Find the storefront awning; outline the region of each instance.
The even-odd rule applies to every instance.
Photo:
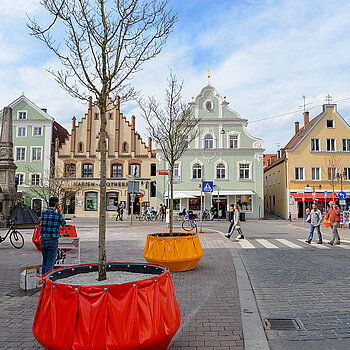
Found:
[[[216,190],[211,193],[205,193],[211,195],[215,196],[219,196],[218,195],[222,196],[235,195],[254,195],[254,192],[250,190],[246,190],[238,191],[239,190],[233,191],[235,190],[229,191],[225,190],[219,191]],[[201,195],[201,191],[174,191],[174,199],[178,199],[193,198],[198,197]],[[165,194],[165,198],[168,198],[168,191],[166,191]],[[204,192],[203,195],[205,194]]]
[[[196,198],[196,195],[190,194],[192,193],[184,192],[174,191],[174,195],[173,198],[176,199],[181,199],[192,198]],[[165,193],[165,198],[168,198],[168,192]],[[200,192],[198,192],[198,196],[200,196]]]
[[[235,190],[229,191],[221,190],[223,191],[218,190],[220,191],[213,191],[213,193],[212,194],[216,196],[219,194],[220,196],[231,195],[254,195],[254,192],[250,190],[246,190],[238,191],[240,190],[233,191]]]
[[[297,201],[302,201],[304,197],[305,202],[306,201],[314,201],[312,200],[321,201],[325,201],[324,192],[314,192],[316,193],[311,192],[299,193],[292,192],[291,194],[295,199]],[[333,199],[333,193],[329,191],[326,200],[328,201],[332,201]],[[334,200],[338,200],[337,194],[334,195]],[[349,198],[350,196],[349,192],[348,194],[347,192],[347,198]]]

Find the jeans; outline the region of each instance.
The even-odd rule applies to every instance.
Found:
[[[337,228],[338,228],[339,224],[339,222],[333,222],[335,223],[331,223],[332,230],[332,234],[333,234],[331,242],[336,243],[336,242],[340,242],[340,239]]]
[[[320,226],[319,225],[317,226],[310,224],[310,233],[308,239],[309,240],[311,241],[313,238],[314,229],[316,228],[318,234],[319,240],[320,241],[322,241],[322,237],[320,229]]]
[[[49,239],[41,238],[41,249],[43,261],[42,262],[42,275],[43,275],[52,270],[57,256],[58,246],[58,239]]]

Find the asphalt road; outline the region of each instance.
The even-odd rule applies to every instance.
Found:
[[[246,239],[240,241],[232,240],[231,244],[236,247],[246,269],[254,291],[262,321],[267,318],[280,319],[293,319],[300,326],[300,330],[265,330],[271,350],[310,349],[350,349],[350,290],[349,286],[350,276],[350,229],[340,229],[341,246],[331,246],[327,244],[330,238],[330,230],[323,227],[324,245],[315,244],[318,238],[315,234],[311,246],[304,242],[308,235],[308,226],[281,220],[263,220],[242,223],[242,229],[245,234]],[[210,222],[203,225],[226,233],[228,226],[227,222]]]

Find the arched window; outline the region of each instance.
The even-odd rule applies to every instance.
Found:
[[[192,178],[195,179],[201,179],[202,177],[202,168],[201,164],[197,163],[195,163],[194,165],[193,163],[192,170]]]
[[[123,142],[122,147],[122,152],[125,153],[128,151],[128,146],[127,142]]]
[[[81,142],[79,142],[78,147],[78,152],[81,153],[83,152],[83,143]]]
[[[206,136],[205,134],[204,141],[204,148],[207,149],[212,149],[214,146],[213,136],[211,134],[207,134]]]
[[[226,168],[224,164],[223,163],[219,163],[216,167],[216,178],[219,179],[225,179],[226,177]]]

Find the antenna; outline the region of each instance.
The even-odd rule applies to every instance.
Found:
[[[276,145],[278,149],[280,149],[281,143],[279,142],[273,144]]]
[[[303,105],[301,106],[299,106],[299,108],[303,108],[303,111],[305,114],[306,110],[306,106],[311,104],[314,102],[306,103],[306,96],[304,95],[302,96],[303,100]]]
[[[325,98],[326,103],[329,104],[332,102],[332,97],[329,93]]]

